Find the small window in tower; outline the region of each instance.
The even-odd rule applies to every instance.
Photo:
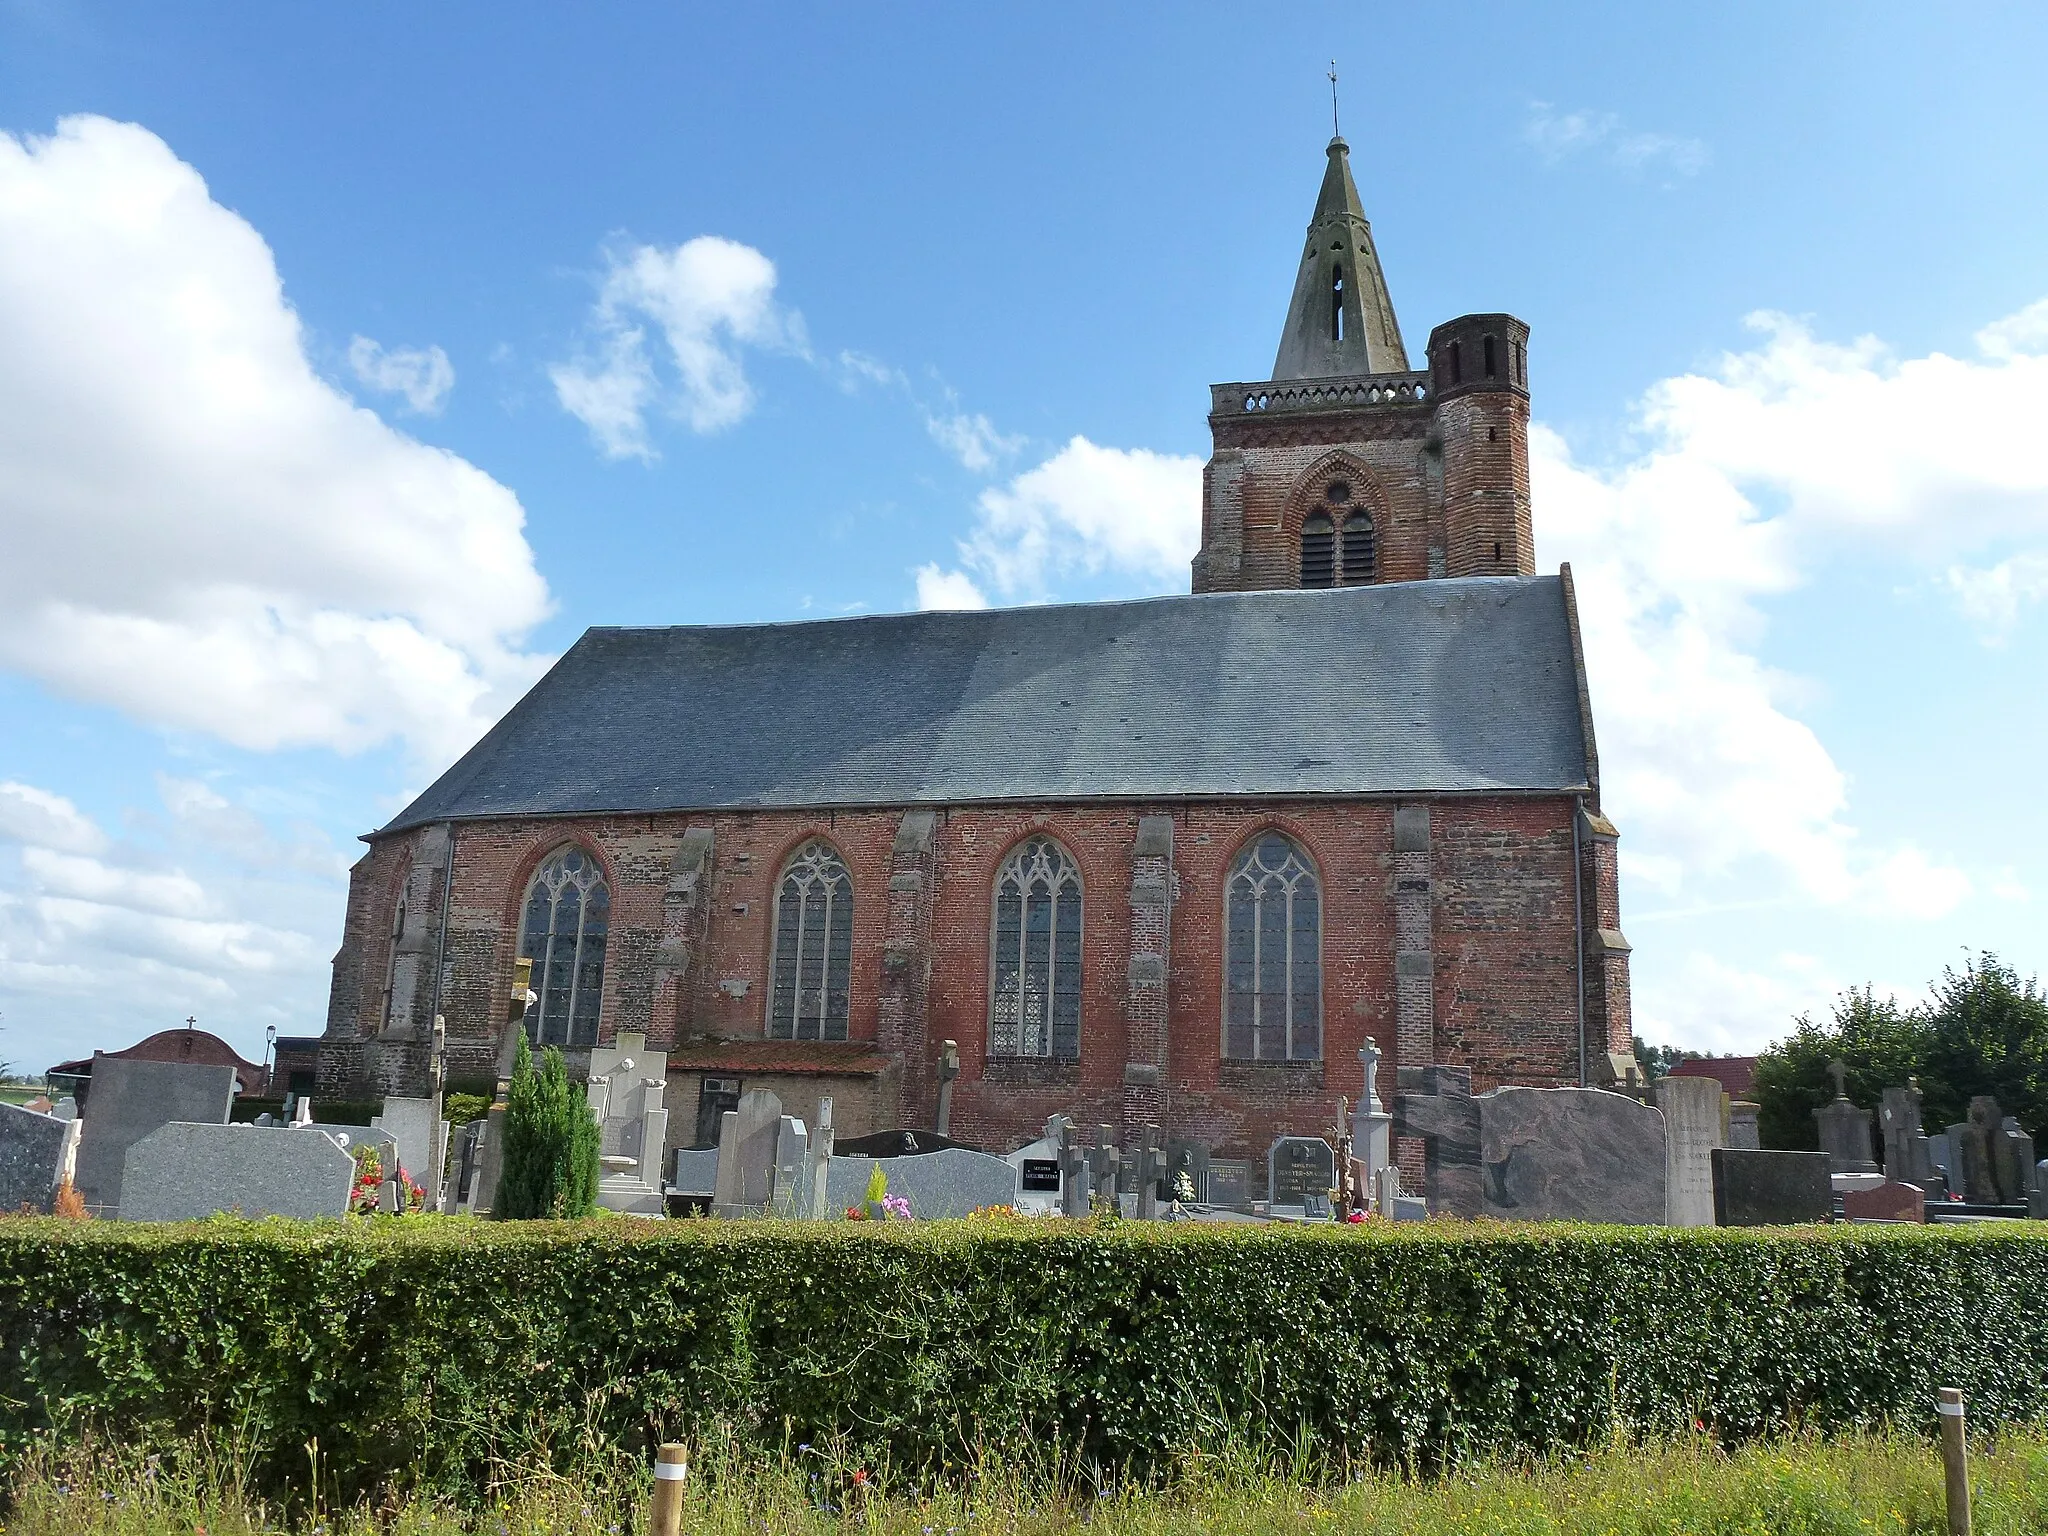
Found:
[[[1333,264],[1331,299],[1331,339],[1341,342],[1344,338],[1344,274],[1342,264]]]
[[[1491,443],[1497,441],[1497,430],[1493,427],[1489,427],[1488,432],[1488,441]]]
[[[1374,525],[1368,513],[1360,512],[1348,518],[1343,524],[1341,540],[1342,580],[1347,585],[1371,583],[1374,579],[1376,554]]]
[[[1328,517],[1318,514],[1305,520],[1301,536],[1300,585],[1304,588],[1326,588],[1334,585],[1334,525]]]
[[[1500,562],[1501,556],[1502,546],[1500,541],[1496,540],[1493,544],[1493,558],[1496,563]]]
[[[1525,350],[1523,344],[1518,341],[1513,343],[1512,352],[1514,382],[1526,386],[1525,359]]]
[[[1496,339],[1490,335],[1483,338],[1483,369],[1485,377],[1489,379],[1495,378],[1497,373],[1496,360]]]
[[[1449,348],[1450,380],[1452,384],[1462,383],[1461,348],[1460,343],[1453,341]]]

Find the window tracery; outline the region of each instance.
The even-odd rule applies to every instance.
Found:
[[[1059,842],[1042,835],[1029,838],[1012,851],[998,870],[994,895],[989,1047],[990,1055],[1077,1060],[1079,1044],[1083,893],[1079,867]]]
[[[853,897],[850,873],[837,852],[820,840],[802,846],[786,867],[778,884],[768,1036],[772,1039],[842,1041],[848,1038]]]
[[[1304,850],[1281,832],[1267,832],[1256,837],[1234,860],[1226,888],[1226,949],[1224,1056],[1249,1061],[1300,1061],[1321,1059],[1320,887],[1318,877]]]
[[[601,1004],[609,907],[608,887],[596,860],[580,847],[570,846],[553,853],[536,871],[527,893],[518,954],[532,961],[531,988],[538,998],[525,1017],[529,1037],[535,1045],[586,1046],[596,1042]]]

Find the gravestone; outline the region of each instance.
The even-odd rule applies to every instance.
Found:
[[[1425,1196],[1431,1213],[1473,1218],[1484,1213],[1485,1199],[1482,1171],[1480,1109],[1470,1092],[1470,1069],[1435,1065],[1397,1070],[1393,1133],[1423,1139],[1425,1150]]]
[[[707,1196],[714,1196],[719,1158],[718,1148],[678,1148],[673,1153],[668,1187],[679,1193]]]
[[[1971,1109],[1972,1119],[1950,1125],[1947,1131],[1948,1171],[1950,1188],[1961,1193],[1964,1200],[1971,1203],[1993,1205],[2002,1203],[1991,1160],[1991,1146],[1986,1128],[1977,1123],[1978,1100],[1972,1100]]]
[[[1878,1171],[1872,1156],[1871,1113],[1854,1105],[1846,1096],[1846,1064],[1837,1060],[1829,1062],[1828,1069],[1835,1081],[1835,1096],[1832,1101],[1813,1112],[1818,1128],[1820,1149],[1829,1155],[1833,1172],[1859,1174]]]
[[[1879,1106],[1879,1124],[1884,1143],[1884,1171],[1888,1179],[1925,1187],[1933,1168],[1927,1139],[1922,1128],[1922,1101],[1916,1079],[1909,1079],[1908,1085],[1884,1089]]]
[[[1212,1158],[1208,1159],[1208,1175],[1206,1183],[1206,1204],[1234,1210],[1248,1210],[1252,1201],[1251,1185],[1252,1169],[1250,1161]]]
[[[1480,1162],[1484,1178],[1480,1208],[1456,1213],[1524,1220],[1568,1220],[1654,1225],[1665,1221],[1667,1211],[1666,1136],[1662,1113],[1632,1097],[1597,1089],[1508,1087],[1471,1100],[1480,1117]],[[1431,1211],[1440,1209],[1432,1192]],[[1702,1078],[1716,1093],[1719,1085]]]
[[[962,1148],[949,1148],[934,1152],[879,1160],[865,1157],[833,1158],[827,1175],[827,1209],[838,1213],[863,1201],[873,1168],[882,1167],[890,1194],[908,1200],[913,1218],[925,1220],[959,1218],[991,1205],[1015,1207],[1019,1176],[1017,1168],[1003,1158]]]
[[[1046,1134],[1006,1154],[1004,1159],[1019,1170],[1019,1190],[1017,1209],[1042,1214],[1055,1214],[1060,1210],[1061,1181],[1059,1162],[1058,1117],[1053,1117]]]
[[[2031,1219],[2048,1221],[2048,1159],[2036,1163],[2028,1195],[2028,1214]]]
[[[1759,1121],[1760,1107],[1757,1103],[1737,1100],[1728,1104],[1728,1116],[1727,1145],[1732,1149],[1761,1150]]]
[[[49,1214],[79,1123],[0,1103],[0,1215],[26,1210]]]
[[[437,1161],[434,1148],[435,1137],[446,1137],[447,1127],[439,1118],[437,1105],[431,1097],[394,1097],[386,1097],[382,1112],[372,1118],[370,1126],[389,1132],[395,1141],[398,1160],[404,1170],[425,1186]]]
[[[1352,1134],[1352,1159],[1358,1165],[1355,1177],[1362,1196],[1368,1200],[1378,1171],[1392,1162],[1391,1141],[1392,1115],[1388,1113],[1377,1092],[1378,1074],[1382,1056],[1377,1044],[1369,1040],[1359,1053],[1363,1071],[1363,1093],[1353,1117]]]
[[[1058,1117],[1057,1135],[1058,1143],[1057,1159],[1061,1178],[1060,1210],[1062,1215],[1077,1218],[1087,1215],[1089,1207],[1089,1195],[1086,1169],[1073,1124],[1063,1117]]]
[[[723,1116],[713,1214],[729,1217],[765,1211],[772,1193],[777,1136],[782,1115],[781,1101],[772,1091],[751,1088],[741,1096],[738,1109]]]
[[[833,1117],[834,1101],[830,1095],[820,1096],[817,1105],[817,1124],[806,1140],[804,1152],[805,1166],[802,1175],[802,1200],[805,1213],[810,1219],[829,1219],[835,1214],[828,1201],[829,1165],[835,1149],[836,1134]]]
[[[2000,1115],[1994,1099],[1990,1113],[1999,1116],[1994,1127],[1986,1129],[1993,1171],[2000,1193],[2001,1202],[2007,1204],[2024,1204],[2031,1186],[2032,1172],[2035,1162],[2032,1138],[2023,1131],[2017,1118]]]
[[[1833,1196],[1829,1157],[1826,1153],[1759,1150],[1714,1149],[1711,1153],[1716,1225],[1727,1227],[1801,1224],[1827,1221],[1831,1216]]]
[[[1114,1201],[1120,1191],[1123,1162],[1121,1151],[1114,1145],[1111,1126],[1098,1124],[1093,1145],[1087,1154],[1090,1209]]]
[[[126,1154],[120,1211],[123,1221],[195,1221],[223,1212],[305,1219],[345,1215],[356,1172],[353,1157],[325,1130],[245,1125],[170,1123],[133,1143]]]
[[[806,1177],[809,1131],[801,1118],[784,1115],[779,1118],[776,1132],[774,1178],[770,1197],[772,1209],[780,1216],[802,1219],[811,1215]]]
[[[1173,1198],[1192,1203],[1206,1203],[1211,1151],[1205,1143],[1189,1140],[1169,1140],[1166,1149],[1166,1183]]]
[[[1872,1187],[1842,1191],[1843,1217],[1853,1220],[1872,1220],[1924,1224],[1926,1197],[1924,1189],[1918,1184],[1886,1179]]]
[[[666,1141],[669,1113],[663,1104],[667,1075],[667,1056],[646,1050],[644,1033],[623,1030],[611,1046],[591,1049],[585,1094],[599,1125],[600,1149],[607,1171],[599,1186],[598,1199],[602,1208],[626,1214],[659,1215],[664,1211],[661,1162]]]
[[[88,1210],[99,1217],[115,1217],[121,1206],[124,1167],[129,1149],[156,1129],[171,1123],[226,1124],[236,1087],[233,1067],[112,1058],[96,1051],[77,1155],[74,1183]]]
[[[1336,1181],[1336,1155],[1328,1143],[1320,1138],[1286,1136],[1276,1139],[1268,1150],[1267,1201],[1273,1207],[1300,1208],[1309,1195],[1328,1196]]]
[[[1706,1076],[1667,1076],[1655,1083],[1656,1104],[1664,1119],[1663,1130],[1666,1179],[1666,1208],[1662,1219],[1670,1226],[1710,1226],[1714,1224],[1713,1184],[1710,1152],[1722,1143],[1722,1089],[1718,1080]]]

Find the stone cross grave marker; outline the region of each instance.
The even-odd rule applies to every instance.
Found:
[[[90,1211],[103,1218],[118,1215],[128,1149],[164,1124],[176,1123],[226,1124],[236,1087],[233,1067],[125,1059],[95,1053],[73,1183]]]
[[[1655,1084],[1657,1107],[1664,1117],[1666,1198],[1665,1223],[1672,1226],[1710,1226],[1714,1224],[1713,1184],[1710,1152],[1723,1143],[1721,1105],[1723,1094],[1719,1081],[1706,1076],[1666,1076]]]
[[[1157,1219],[1159,1185],[1165,1174],[1165,1158],[1159,1126],[1148,1124],[1143,1128],[1137,1172],[1137,1214],[1140,1219],[1149,1220]]]
[[[1360,1165],[1356,1177],[1362,1189],[1369,1192],[1373,1189],[1378,1170],[1391,1162],[1391,1129],[1393,1117],[1387,1112],[1377,1093],[1377,1077],[1382,1055],[1376,1043],[1368,1040],[1359,1053],[1364,1075],[1364,1092],[1352,1120],[1351,1138],[1352,1142],[1351,1156]]]
[[[1058,1161],[1061,1177],[1061,1213],[1071,1217],[1085,1216],[1088,1212],[1088,1189],[1083,1158],[1071,1122],[1061,1121],[1058,1132],[1059,1140]]]
[[[1396,1135],[1417,1137],[1425,1143],[1425,1196],[1431,1213],[1474,1218],[1483,1213],[1485,1203],[1481,1161],[1480,1109],[1470,1093],[1470,1069],[1435,1065],[1398,1069],[1393,1128]]]
[[[1089,1153],[1089,1189],[1092,1208],[1105,1202],[1114,1210],[1119,1190],[1122,1155],[1112,1141],[1112,1127],[1098,1124],[1094,1144]]]
[[[1922,1122],[1922,1099],[1916,1078],[1909,1078],[1907,1085],[1887,1088],[1882,1095],[1878,1114],[1885,1147],[1884,1170],[1889,1180],[1925,1186],[1930,1182],[1932,1164]]]
[[[832,1096],[822,1096],[817,1103],[817,1124],[807,1142],[804,1174],[805,1186],[803,1200],[805,1213],[813,1219],[828,1219],[835,1215],[828,1194],[829,1168],[835,1141]]]
[[[1846,1063],[1836,1060],[1829,1063],[1828,1069],[1835,1082],[1835,1099],[1813,1112],[1819,1128],[1820,1148],[1829,1154],[1834,1172],[1842,1173],[1873,1173],[1878,1171],[1872,1157],[1871,1113],[1854,1105],[1846,1094]]]

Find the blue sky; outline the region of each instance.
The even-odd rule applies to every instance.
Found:
[[[1531,321],[1539,563],[1580,573],[1610,809],[1622,827],[1641,1032],[1706,1048],[1752,1048],[1850,982],[1913,992],[1970,946],[2039,967],[2048,842],[2038,805],[2048,616],[2048,108],[2037,82],[2048,16],[2030,6],[1311,8],[1280,15],[1220,7],[783,8],[758,20],[713,7],[128,7],[0,0],[0,540],[0,1049],[31,1069],[194,1016],[255,1055],[264,1031],[317,1032],[354,843],[427,781],[587,624],[741,620],[1185,590],[1209,383],[1265,375],[1328,138],[1327,60],[1339,60],[1346,136],[1412,354],[1442,318],[1504,308]]]

